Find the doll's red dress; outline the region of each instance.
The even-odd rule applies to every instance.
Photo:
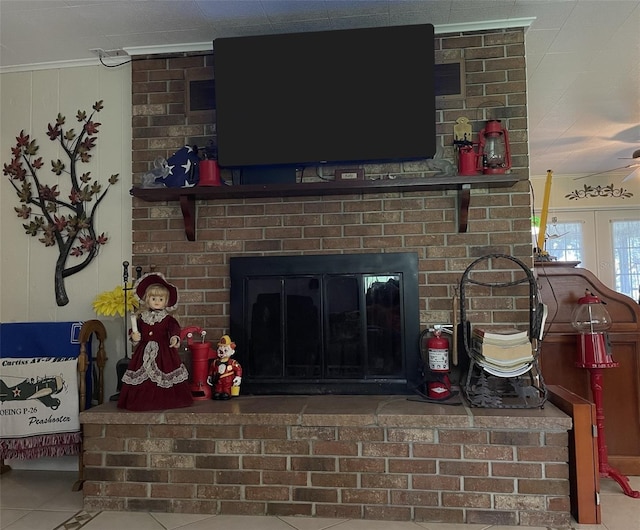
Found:
[[[122,386],[117,407],[133,411],[161,410],[184,407],[192,404],[193,400],[188,379],[188,373],[178,354],[178,350],[169,346],[171,337],[180,336],[180,327],[176,319],[164,311],[143,311],[137,320],[141,339],[137,345],[122,380]]]

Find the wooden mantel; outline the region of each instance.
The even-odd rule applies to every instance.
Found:
[[[244,185],[226,185],[209,187],[173,188],[132,188],[130,193],[135,197],[150,202],[179,201],[183,217],[187,239],[195,242],[196,236],[197,200],[217,200],[241,198],[281,197],[373,193],[408,192],[436,190],[458,190],[458,231],[462,233],[467,231],[469,201],[471,187],[509,187],[528,177],[514,174],[501,175],[453,176],[429,176],[422,178],[403,178],[393,179],[317,182],[308,182],[292,184]]]

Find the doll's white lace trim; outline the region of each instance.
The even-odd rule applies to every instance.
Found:
[[[143,362],[140,368],[134,371],[128,369],[123,376],[123,382],[132,385],[140,385],[148,379],[155,383],[158,386],[162,388],[169,388],[188,379],[188,373],[183,363],[174,371],[167,373],[162,372],[159,368],[156,361],[159,349],[157,342],[151,341],[145,347],[143,355]]]
[[[164,310],[152,311],[144,311],[139,315],[142,321],[149,325],[153,325],[158,323],[162,321],[168,315],[168,311]]]

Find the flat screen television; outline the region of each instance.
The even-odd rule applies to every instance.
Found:
[[[221,167],[248,168],[412,160],[433,157],[436,147],[434,82],[434,30],[431,24],[240,37],[214,39],[214,74],[215,80],[218,160]]]

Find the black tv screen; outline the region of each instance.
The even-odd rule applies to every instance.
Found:
[[[296,166],[351,162],[373,162],[430,158],[435,154],[435,101],[433,83],[434,55],[434,30],[432,24],[243,37],[214,39],[214,71],[216,90],[218,161],[221,166],[235,168],[258,166]]]

